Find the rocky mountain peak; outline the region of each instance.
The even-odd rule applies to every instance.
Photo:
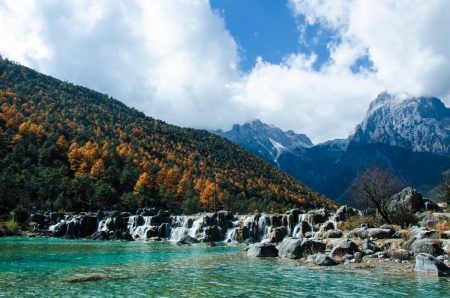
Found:
[[[450,109],[446,107],[442,101],[434,97],[414,97],[405,93],[397,93],[391,94],[387,92],[382,92],[371,103],[366,116],[362,123],[356,127],[354,135],[350,137],[352,141],[360,143],[381,143],[393,146],[402,147],[417,152],[450,153]]]
[[[260,155],[267,160],[277,163],[279,157],[282,153],[299,147],[306,148],[313,146],[311,140],[304,134],[300,134],[296,133],[292,130],[284,131],[278,127],[267,124],[258,119],[257,119],[241,124],[234,124],[230,131],[217,130],[216,133]]]

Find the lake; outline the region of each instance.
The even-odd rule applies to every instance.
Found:
[[[450,292],[450,278],[441,278],[410,274],[389,274],[360,269],[351,271],[343,266],[327,268],[306,266],[295,260],[275,258],[271,259],[251,258],[246,256],[243,250],[244,246],[239,244],[220,244],[215,247],[208,247],[203,243],[190,246],[178,246],[169,242],[125,242],[78,240],[69,240],[48,238],[2,237],[0,241],[0,297],[100,297],[140,297],[295,297],[299,296],[316,297],[448,297]],[[84,279],[91,281],[78,282]]]

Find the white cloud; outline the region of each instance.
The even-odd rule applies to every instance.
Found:
[[[133,1],[45,0],[0,0],[0,54],[51,75],[107,93],[153,116],[178,125],[213,129],[230,127],[232,123],[240,122],[257,117],[286,129],[307,133],[315,142],[337,137],[346,137],[363,117],[371,99],[383,90],[404,91],[418,95],[423,94],[441,97],[450,104],[450,36],[446,30],[450,25],[450,1],[442,0],[419,1],[403,0],[394,1],[324,0],[311,1],[289,0],[291,8],[296,14],[305,16],[308,24],[318,24],[335,32],[341,43],[329,43],[330,59],[318,72],[313,66],[317,58],[315,53],[309,56],[299,53],[290,53],[281,64],[271,64],[260,58],[251,73],[242,74],[237,67],[239,61],[238,46],[227,30],[221,17],[210,9],[209,0],[137,0]],[[364,71],[354,74],[350,68],[363,55],[369,56],[377,72]]]
[[[0,44],[0,54],[51,75],[107,93],[153,116],[178,125],[208,128],[232,125],[232,121],[242,121],[247,118],[231,107],[229,84],[239,79],[237,45],[226,29],[223,20],[211,10],[207,0],[180,0],[176,1],[156,0],[118,1],[112,2],[104,0],[94,1],[85,0],[61,1],[54,0],[40,1],[6,1],[0,7],[0,37],[9,42]]]

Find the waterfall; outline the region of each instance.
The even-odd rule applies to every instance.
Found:
[[[262,214],[259,219],[258,222],[258,234],[256,238],[260,241],[263,241],[267,239],[269,234],[272,227],[271,225],[271,221],[269,216],[265,214]]]
[[[187,216],[175,216],[172,225],[176,226],[171,229],[170,237],[170,241],[178,242],[183,236],[188,235],[191,237],[198,239],[199,232],[202,228],[203,218],[201,217]]]
[[[238,224],[240,220],[238,219],[237,221],[231,222],[232,225],[230,229],[228,226],[224,242],[232,242],[236,240],[236,230],[237,224]]]

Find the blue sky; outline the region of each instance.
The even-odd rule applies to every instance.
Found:
[[[211,5],[224,19],[227,28],[238,44],[241,58],[240,68],[246,72],[250,71],[255,65],[257,57],[261,57],[266,61],[275,64],[280,64],[287,55],[300,52],[307,54],[316,53],[318,59],[314,65],[315,69],[319,69],[329,58],[329,51],[327,45],[331,42],[339,42],[338,36],[334,35],[333,31],[323,27],[319,24],[308,25],[303,16],[295,16],[288,1],[278,0],[247,0],[243,1],[231,0],[211,0]],[[299,35],[300,28],[304,28],[304,34]]]
[[[66,0],[0,0],[0,55],[49,75],[108,94],[151,116],[179,126],[209,129],[229,129],[234,124],[258,118],[267,123],[306,134],[316,143],[335,138],[346,138],[363,119],[370,103],[381,91],[405,92],[415,96],[424,95],[435,96],[450,104],[450,12],[450,0],[416,1],[404,0],[140,0]]]

